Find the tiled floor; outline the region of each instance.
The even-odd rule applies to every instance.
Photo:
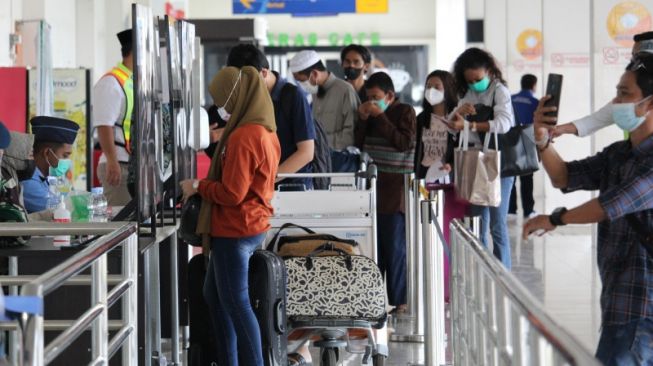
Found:
[[[513,244],[513,272],[544,305],[547,312],[585,347],[593,352],[598,342],[600,319],[599,297],[601,286],[597,271],[595,254],[592,248],[591,227],[579,227],[563,228],[560,232],[549,234],[542,237],[522,242],[518,240],[517,229],[511,228],[511,240]]]

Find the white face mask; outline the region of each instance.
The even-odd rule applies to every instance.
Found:
[[[225,108],[234,92],[240,80],[241,80],[242,70],[241,70],[235,83],[229,94],[227,99],[222,107],[219,107],[217,111],[220,117],[223,121],[228,122],[231,117],[230,113],[226,111],[226,108]]]
[[[424,95],[426,100],[428,101],[431,106],[434,106],[440,104],[444,99],[444,93],[441,91],[435,88],[431,87],[426,90]]]
[[[311,94],[317,94],[319,89],[318,85],[315,85],[311,84],[310,79],[310,75],[307,80],[298,82],[301,87],[308,93]]]

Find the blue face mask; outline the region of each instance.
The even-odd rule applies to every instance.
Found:
[[[485,76],[484,78],[474,83],[472,83],[468,84],[469,88],[475,92],[479,93],[483,92],[487,90],[490,84],[490,80],[488,76]]]
[[[377,104],[382,111],[385,112],[388,107],[387,103],[386,103],[385,99],[382,99],[378,100],[374,100],[374,103]]]
[[[58,163],[56,167],[51,166],[48,160],[48,164],[50,165],[49,170],[49,174],[50,176],[59,177],[65,176],[68,171],[69,171],[72,164],[71,160],[69,159],[58,159]],[[50,151],[52,154],[56,156],[54,152]]]
[[[612,103],[612,111],[613,119],[616,125],[625,131],[631,132],[638,128],[642,124],[646,118],[646,115],[640,117],[636,115],[636,107],[643,102],[650,98],[652,96],[649,96],[636,103]]]

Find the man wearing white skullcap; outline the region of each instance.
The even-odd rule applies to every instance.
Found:
[[[354,145],[354,125],[357,119],[357,109],[360,104],[360,100],[354,88],[347,82],[338,78],[333,74],[326,70],[324,64],[317,53],[312,50],[305,50],[296,54],[289,62],[289,68],[294,77],[305,91],[312,94],[313,100],[312,110],[314,118],[324,126],[331,149],[336,150],[341,150]],[[335,160],[333,170],[338,171]]]

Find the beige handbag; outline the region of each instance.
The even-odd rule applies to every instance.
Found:
[[[483,148],[469,148],[469,125],[466,123],[461,135],[459,146],[454,151],[455,186],[458,197],[469,202],[474,205],[498,207],[501,202],[500,161],[500,151],[488,149],[491,134],[495,140],[495,146],[497,146],[497,133],[490,133],[486,134]]]

